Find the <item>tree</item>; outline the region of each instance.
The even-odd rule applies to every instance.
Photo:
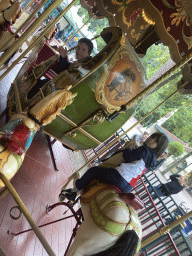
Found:
[[[171,155],[175,156],[176,157],[177,157],[183,154],[184,152],[184,147],[180,142],[174,141],[169,143],[168,149]]]
[[[158,45],[153,44],[152,46],[148,48],[146,55],[142,58],[140,59],[144,67],[145,67],[147,79],[148,79],[154,75],[159,69],[162,65],[170,59],[170,56],[168,47],[162,44],[158,44]]]
[[[149,116],[140,123],[146,127],[151,125],[155,123],[160,119],[170,112],[177,109],[178,111],[169,119],[165,122],[162,126],[176,136],[182,140],[187,143],[192,141],[192,131],[191,127],[192,117],[192,99],[191,95],[184,95],[179,93],[174,94],[174,95],[160,107]],[[161,87],[143,98],[141,102],[137,108],[134,117],[139,120],[164,100],[172,93],[177,89],[177,85],[181,78],[181,72],[173,74],[170,78],[166,80],[167,83],[162,82],[163,87]],[[148,49],[145,57],[141,59],[142,62],[146,70],[147,76],[148,78],[152,76],[167,59],[168,58],[163,55],[168,53],[166,47],[160,44],[161,45],[153,45]],[[153,63],[158,63],[154,65],[157,67],[154,67]]]
[[[108,22],[107,18],[100,19],[96,19],[93,17],[89,22],[87,26],[88,26],[88,30],[95,35],[99,35],[102,31],[104,28],[109,26],[109,22]],[[81,7],[81,5],[79,5],[77,14],[81,17],[83,18],[83,23],[85,23],[89,18],[89,16],[88,11]],[[97,50],[100,51],[101,51],[106,44],[102,38],[100,37],[99,36],[96,40],[97,44]]]
[[[190,142],[192,142],[192,131],[191,127],[192,119],[192,106],[186,106],[187,103],[183,103],[183,106],[179,107],[178,111],[168,120],[162,125],[164,128],[168,130],[182,140],[187,143]],[[190,98],[189,100],[188,98],[188,103],[191,102]]]

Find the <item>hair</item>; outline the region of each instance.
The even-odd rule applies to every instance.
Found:
[[[162,154],[166,149],[168,147],[169,141],[166,135],[160,132],[155,132],[157,133],[153,133],[153,134],[149,136],[154,139],[155,138],[156,138],[157,146],[156,148],[152,149],[150,148],[151,151],[155,153],[157,158],[162,155]],[[144,144],[145,145],[147,146],[145,141]]]
[[[186,185],[188,181],[188,177],[186,176],[181,175],[182,178],[183,176],[183,182],[179,184],[183,185]]]
[[[99,253],[91,255],[93,256],[134,256],[139,242],[139,238],[135,231],[133,230],[128,230],[123,233],[114,245],[104,251],[103,251]]]
[[[88,47],[88,53],[91,53],[93,49],[93,44],[91,40],[86,38],[82,38],[77,42],[80,43],[85,43]]]

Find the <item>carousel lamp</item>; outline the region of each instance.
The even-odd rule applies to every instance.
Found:
[[[155,25],[155,22],[148,16],[149,15],[145,13],[144,9],[142,9],[142,16],[145,21],[149,24],[151,25]]]

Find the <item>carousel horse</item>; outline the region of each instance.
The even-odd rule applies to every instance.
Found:
[[[67,254],[67,256],[82,256],[86,255],[105,256],[133,256],[140,250],[140,242],[142,238],[142,227],[136,212],[135,211],[132,206],[138,205],[134,209],[142,208],[142,204],[137,203],[134,199],[134,195],[131,193],[126,194],[119,192],[117,188],[109,184],[101,183],[98,181],[94,180],[82,193],[80,200],[84,221],[78,229],[74,241]],[[63,202],[64,197],[60,193],[59,199]]]
[[[84,220],[78,230],[74,241],[67,254],[67,256],[82,256],[86,255],[105,256],[132,256],[139,251],[140,246],[140,242],[142,238],[142,227],[137,214],[134,209],[139,209],[143,208],[143,202],[137,199],[135,195],[131,193],[122,193],[119,189],[112,185],[99,182],[100,181],[93,180],[82,192],[80,199],[81,207],[84,219]],[[110,167],[114,168],[123,161],[122,150],[121,150],[108,159],[99,166],[106,167]],[[76,179],[80,178],[80,172],[78,171],[71,176],[66,184],[62,188],[58,199],[62,201],[66,198],[61,194],[72,180],[75,184]],[[126,143],[122,149],[130,146],[129,143],[136,143],[135,138],[133,140]]]
[[[109,256],[132,256],[139,251],[141,238],[142,238],[142,231],[141,224],[137,215],[126,199],[126,194],[120,193],[114,188],[108,184],[101,183],[97,181],[93,181],[86,189],[80,199],[81,207],[83,214],[84,220],[78,229],[74,241],[67,254],[67,256],[82,256],[86,255]],[[62,196],[60,196],[60,201],[62,201]]]
[[[12,26],[17,20],[21,15],[21,10],[20,3],[17,1],[14,2],[10,1],[1,1],[0,4],[0,52],[4,52],[12,46],[16,41],[19,37],[17,34],[13,39],[12,36],[14,33],[13,29],[12,31]],[[9,62],[16,52],[5,62],[5,64],[0,68],[3,69],[7,67]],[[4,43],[7,42],[6,44]]]
[[[32,141],[35,134],[39,128],[43,129],[43,125],[44,126],[52,122],[52,120],[56,118],[56,115],[60,114],[61,110],[65,109],[66,106],[72,103],[74,98],[77,94],[73,94],[69,91],[69,87],[66,89],[60,90],[51,94],[43,99],[40,103],[36,105],[26,112],[19,113],[13,116],[7,124],[0,129],[0,171],[10,180],[16,173],[20,167],[24,159],[26,151],[27,151]],[[4,187],[4,183],[0,180],[0,189]]]

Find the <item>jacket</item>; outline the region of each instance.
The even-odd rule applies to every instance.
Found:
[[[123,178],[133,187],[135,187],[140,176],[146,171],[146,169],[157,164],[157,159],[155,153],[152,152],[148,147],[144,145],[135,149],[127,148],[123,150],[123,157],[125,162],[120,165],[121,166],[116,167],[116,169]]]
[[[185,186],[182,186],[179,181],[179,179],[180,175],[176,174],[170,176],[171,181],[167,183],[161,185],[161,189],[164,195],[167,196],[172,194],[176,194],[183,190]]]

